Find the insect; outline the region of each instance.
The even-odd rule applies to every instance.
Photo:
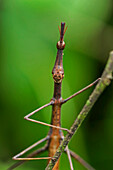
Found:
[[[75,93],[66,99],[63,99],[61,95],[61,91],[62,81],[64,76],[63,61],[63,51],[65,47],[64,37],[67,27],[65,29],[65,23],[63,22],[61,22],[61,30],[59,27],[60,35],[60,39],[57,44],[57,54],[56,59],[52,72],[54,83],[54,92],[53,97],[48,104],[46,104],[39,108],[35,110],[29,114],[24,117],[26,120],[45,125],[50,127],[50,129],[46,137],[45,137],[32,145],[15,156],[12,158],[15,160],[20,160],[20,162],[18,162],[8,169],[13,169],[15,168],[26,161],[31,160],[48,159],[48,163],[51,160],[60,144],[64,137],[62,130],[69,132],[70,131],[66,128],[61,127],[61,106],[68,101],[77,95],[86,90],[98,82],[99,79],[98,79],[92,83],[81,90]],[[31,116],[44,108],[49,107],[47,106],[52,106],[52,117],[51,124],[49,124],[36,120],[32,119]],[[71,156],[78,161],[85,167],[88,169],[93,169],[92,167],[79,156],[68,148],[67,146],[64,153],[68,153],[67,154],[69,161],[71,170],[73,170],[74,169],[72,164],[71,157]],[[25,158],[22,158],[21,156],[28,151],[32,149],[44,141],[47,141],[44,147],[41,148],[35,151],[30,154]],[[40,157],[42,158],[36,157],[34,159],[34,155],[35,156],[42,152],[46,151],[47,149],[49,153],[48,156],[49,157]],[[58,160],[53,169],[54,170],[58,170],[59,168],[59,164],[60,160]]]

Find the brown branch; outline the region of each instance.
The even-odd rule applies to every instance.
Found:
[[[67,133],[66,137],[64,139],[56,152],[54,156],[51,160],[46,168],[46,170],[52,170],[52,169],[58,160],[62,153],[63,152],[70,141],[73,135],[76,133],[84,119],[85,119],[91,109],[97,100],[98,98],[104,90],[111,82],[113,70],[113,51],[109,53],[111,54],[110,55],[104,71],[101,77],[101,79],[98,83],[91,95],[90,94],[88,101],[87,99],[86,103],[81,111],[77,117],[75,121],[70,129],[70,133]]]

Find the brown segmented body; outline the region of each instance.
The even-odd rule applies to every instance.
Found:
[[[60,40],[57,44],[57,48],[58,50],[56,59],[55,64],[52,71],[54,82],[54,94],[52,100],[53,102],[54,100],[54,103],[52,107],[52,119],[51,124],[57,126],[61,127],[61,107],[63,99],[62,100],[61,93],[61,86],[62,80],[64,76],[63,64],[62,62],[63,54],[63,50],[65,46],[65,44],[63,40],[63,36],[59,38],[61,39]],[[49,148],[49,156],[52,157],[53,157],[55,153],[59,146],[62,139],[62,134],[61,130],[55,128],[51,128],[51,132]],[[59,159],[53,169],[54,170],[58,170],[59,168]],[[62,35],[63,33],[64,35],[64,26],[63,28],[61,27],[61,29],[63,29]]]
[[[49,152],[49,156],[52,157],[53,157],[60,144],[61,138],[61,133],[59,129],[53,128],[52,129],[52,133],[50,137]],[[53,105],[52,112],[53,113],[52,118],[52,124],[56,126],[60,126],[60,120],[61,108],[59,102],[57,105]],[[59,168],[59,160],[54,167],[53,170],[58,170]]]

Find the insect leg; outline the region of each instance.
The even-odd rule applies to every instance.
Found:
[[[48,136],[44,138],[35,143],[24,150],[18,154],[13,157],[13,160],[32,160],[45,159],[51,159],[51,157],[48,157],[36,158],[29,157],[25,158],[18,158],[27,152],[28,151],[32,149],[41,143],[49,139],[49,136]]]
[[[79,94],[91,87],[97,83],[101,78],[99,78],[87,86],[75,93],[66,99],[63,100],[62,104],[66,102]]]
[[[70,165],[70,169],[73,170],[74,170],[71,158],[70,152],[68,148],[68,147],[67,145],[66,150],[69,161]]]
[[[64,152],[66,153],[67,152],[68,157],[70,164],[70,168],[72,163],[70,156],[70,155],[82,165],[87,169],[90,170],[96,170],[82,158],[77,154],[71,150],[67,148],[69,146],[67,146]],[[63,132],[61,136],[63,141],[64,138],[63,134]]]
[[[31,116],[37,112],[43,109],[44,108],[50,106],[48,105],[52,105],[55,103],[53,101],[49,103],[44,105],[44,106],[41,107],[35,110],[24,117],[24,119],[28,120],[29,121],[41,124],[47,126],[55,128],[62,130],[64,130],[70,133],[70,131],[68,129],[57,126],[49,124],[39,121],[29,118]]]
[[[48,149],[48,144],[45,144],[45,146],[41,148],[40,148],[33,152],[28,155],[27,158],[30,158],[31,156],[31,158],[41,153],[42,153]],[[14,164],[10,167],[9,166],[8,170],[16,169],[15,168],[21,165],[26,162],[28,161],[26,160],[23,160],[19,161]]]
[[[70,150],[69,151],[71,156],[76,160],[87,169],[90,170],[95,170],[93,167],[84,160],[77,154],[74,152]]]

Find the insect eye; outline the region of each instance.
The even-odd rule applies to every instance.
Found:
[[[65,47],[65,42],[63,40],[62,44],[59,40],[57,44],[57,49],[59,49],[63,50]]]

